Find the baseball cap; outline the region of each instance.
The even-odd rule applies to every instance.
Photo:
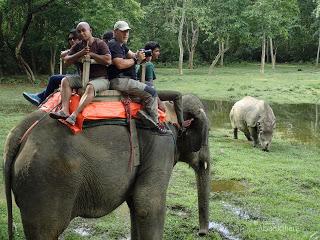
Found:
[[[131,29],[128,24],[127,22],[123,21],[117,21],[114,26],[114,30],[119,29],[121,31],[129,30]]]

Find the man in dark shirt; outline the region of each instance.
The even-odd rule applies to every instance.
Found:
[[[143,109],[139,111],[138,115],[142,116],[150,121],[158,132],[162,134],[169,132],[165,127],[158,122],[158,113],[157,94],[154,88],[136,80],[136,76],[135,65],[142,62],[145,58],[143,51],[138,51],[137,53],[133,53],[126,45],[129,37],[129,32],[130,28],[127,22],[123,21],[117,21],[114,26],[114,39],[110,40],[108,43],[112,58],[112,65],[109,66],[108,70],[108,74],[110,81],[110,88],[121,91],[133,96],[141,98],[146,113]]]
[[[193,119],[190,119],[185,121],[183,117],[182,95],[180,92],[172,90],[163,90],[158,92],[158,98],[159,96],[158,103],[159,107],[162,111],[166,111],[161,101],[173,101],[175,110],[177,115],[178,126],[181,131],[184,131],[188,127],[189,127]],[[156,79],[155,68],[154,64],[151,62],[158,59],[160,55],[160,47],[159,43],[152,41],[148,41],[144,47],[144,50],[152,50],[151,56],[146,57],[146,66],[145,81],[148,86],[154,87],[153,81]],[[142,67],[138,66],[136,70],[138,79],[141,79],[142,73]]]
[[[69,124],[73,125],[75,124],[77,115],[82,111],[87,104],[91,102],[97,92],[109,89],[109,82],[107,78],[107,68],[106,66],[111,64],[111,56],[107,44],[102,40],[93,37],[91,29],[88,23],[84,22],[80,22],[76,28],[82,40],[71,48],[69,54],[64,59],[67,64],[75,64],[79,65],[81,74],[83,65],[77,62],[86,55],[88,55],[95,60],[98,64],[94,64],[90,66],[89,82],[87,86],[82,86],[81,76],[67,76],[62,80],[61,89],[62,109],[57,112],[50,112],[50,117],[57,119],[65,119]],[[69,103],[73,88],[80,88],[82,87],[86,87],[85,91],[80,100],[78,108],[69,116]]]

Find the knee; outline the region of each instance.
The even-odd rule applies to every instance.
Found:
[[[153,97],[157,96],[157,93],[155,89],[154,88],[147,85],[144,89],[144,91],[148,93]]]
[[[149,210],[145,208],[140,207],[142,208],[137,208],[136,211],[136,213],[138,217],[143,219],[147,217],[149,213]]]
[[[153,206],[149,205],[145,204],[147,205],[136,207],[135,210],[136,214],[138,218],[143,219],[147,219],[154,216],[159,215],[161,213],[162,207],[158,206]]]
[[[159,196],[155,197],[149,196],[149,199],[139,199],[139,201],[136,201],[134,210],[139,218],[143,219],[147,218],[151,216],[157,215],[164,211],[165,207],[164,205],[164,201],[163,197]]]
[[[95,92],[94,88],[92,84],[88,84],[86,88],[85,93],[89,96],[94,96]]]
[[[66,78],[63,78],[61,82],[61,86],[64,88],[65,87],[70,87],[68,78],[64,77]]]
[[[49,83],[52,84],[60,84],[60,83],[64,77],[60,75],[54,75],[49,78]]]

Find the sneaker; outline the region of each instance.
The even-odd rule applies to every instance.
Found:
[[[37,94],[33,94],[25,92],[23,92],[23,95],[27,101],[28,100],[31,103],[36,106],[39,106],[40,105],[42,101],[41,100],[38,96]]]
[[[154,129],[160,134],[168,134],[173,132],[171,130],[166,128],[165,125],[164,125],[160,123],[158,123],[157,127]]]
[[[144,110],[140,110],[137,112],[137,116],[142,122],[144,124],[147,126],[156,127],[157,125],[157,123],[153,120],[149,114],[147,114]]]
[[[71,125],[74,126],[76,122],[76,116],[72,114],[65,120],[65,121]]]
[[[50,112],[49,115],[51,118],[56,119],[64,119],[64,120],[68,118],[70,116],[68,115],[61,110],[57,112]]]

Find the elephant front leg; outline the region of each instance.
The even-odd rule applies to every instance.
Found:
[[[258,137],[257,128],[255,127],[249,127],[249,131],[251,136],[253,140],[253,145],[254,147],[258,147],[259,146],[259,142]]]
[[[163,236],[164,225],[165,215],[165,195],[154,194],[150,194],[146,193],[137,194],[130,198],[127,202],[130,209],[131,223],[131,240],[161,240]]]

